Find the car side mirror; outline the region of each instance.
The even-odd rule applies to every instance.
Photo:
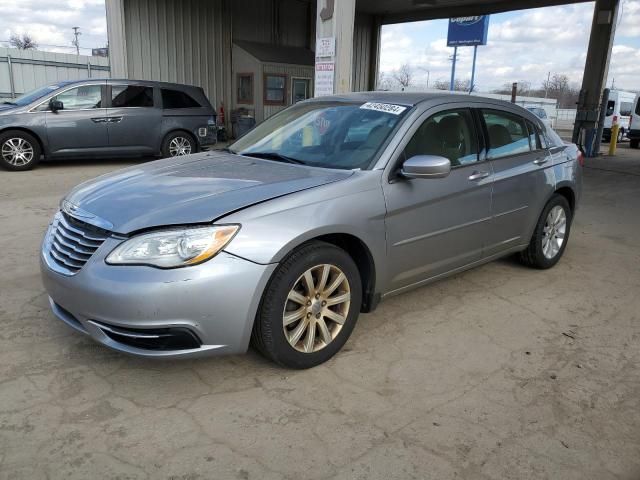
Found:
[[[442,178],[448,176],[451,170],[451,162],[447,158],[435,155],[417,155],[410,158],[403,163],[400,173],[404,178]]]
[[[52,100],[49,102],[50,110],[55,113],[60,110],[64,110],[64,105],[62,101],[56,100]]]

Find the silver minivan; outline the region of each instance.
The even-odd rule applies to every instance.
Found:
[[[85,157],[178,156],[197,152],[201,148],[215,143],[217,134],[214,110],[202,89],[198,87],[171,83],[108,79],[96,79],[70,82],[64,81],[47,85],[13,100],[0,104],[0,165],[9,170],[17,171],[32,169],[43,157],[48,159]]]
[[[328,360],[345,344],[361,312],[373,311],[380,300],[507,255],[517,254],[524,264],[541,270],[554,266],[565,250],[581,190],[581,154],[575,145],[566,144],[531,112],[500,100],[445,94],[371,92],[319,98],[298,103],[263,122],[227,149],[152,162],[103,176],[74,188],[63,200],[44,238],[41,255],[42,276],[54,314],[74,329],[117,351],[153,358],[168,358],[243,353],[251,343],[270,359],[289,368],[308,368]]]

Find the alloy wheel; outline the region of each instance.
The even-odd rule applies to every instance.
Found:
[[[548,213],[543,231],[542,240],[542,249],[544,256],[548,259],[553,259],[559,252],[564,242],[567,223],[567,218],[565,210],[560,205],[556,205]]]
[[[347,277],[336,265],[322,264],[310,268],[297,279],[287,297],[283,314],[283,326],[286,339],[293,348],[304,353],[312,353],[320,350],[332,342],[338,335],[347,319],[349,313],[351,296],[351,289]]]
[[[170,141],[169,146],[169,152],[171,157],[178,156],[187,155],[191,153],[192,147],[190,140],[185,137],[177,136]]]
[[[0,153],[5,161],[12,166],[19,167],[29,164],[34,159],[34,148],[29,142],[22,138],[16,137],[7,139],[2,145]]]

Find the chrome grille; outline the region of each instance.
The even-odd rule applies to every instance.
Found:
[[[77,220],[60,212],[54,218],[47,244],[47,253],[57,270],[65,274],[72,275],[78,272],[95,252],[109,236],[109,232]]]

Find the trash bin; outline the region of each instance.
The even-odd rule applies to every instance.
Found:
[[[241,137],[252,129],[253,129],[256,124],[255,118],[250,116],[238,116],[235,123],[234,128],[234,134],[236,139]]]

